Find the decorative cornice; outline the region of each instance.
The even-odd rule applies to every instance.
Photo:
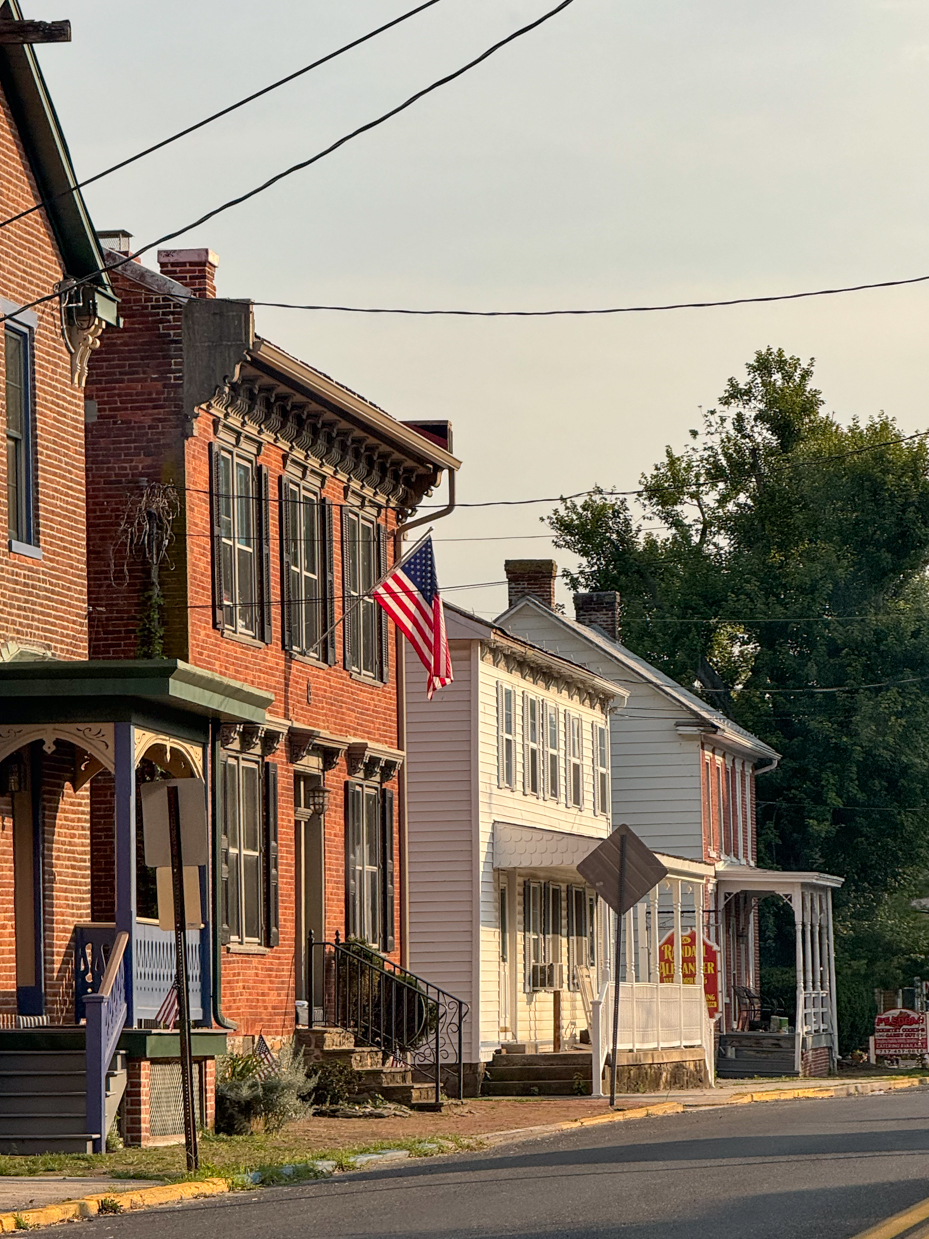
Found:
[[[249,723],[226,723],[220,727],[220,742],[222,747],[245,754],[252,753],[259,754],[263,757],[270,757],[278,750],[284,735],[283,729],[264,725]]]
[[[600,679],[561,659],[555,659],[542,650],[536,650],[494,633],[481,641],[481,659],[512,674],[518,674],[528,682],[544,689],[563,693],[592,709],[600,709],[606,712],[617,695],[616,691],[609,689]]]
[[[324,774],[335,767],[350,743],[348,738],[336,736],[319,729],[291,727],[289,731],[290,759],[293,765],[299,763],[313,750],[319,753]]]
[[[363,778],[367,781],[380,780],[381,783],[387,783],[394,777],[404,761],[404,752],[373,744],[364,740],[356,740],[349,744],[346,753],[346,762],[349,775],[355,778]]]

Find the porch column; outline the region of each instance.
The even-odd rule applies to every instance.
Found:
[[[659,925],[659,890],[656,885],[649,893],[649,901],[651,913],[651,966],[649,974],[649,982],[656,983],[660,982],[659,959],[660,930]]]
[[[792,894],[795,924],[796,1005],[795,1018],[795,1071],[799,1074],[801,1066],[804,1014],[804,964],[803,941],[803,892],[797,887]]]
[[[134,992],[136,923],[136,823],[135,800],[135,730],[132,724],[121,722],[114,727],[116,890],[116,926],[118,931],[125,931],[130,935],[125,955],[127,1008],[126,1025],[132,1028],[135,1024]]]
[[[684,1015],[683,1011],[682,930],[681,885],[680,879],[672,879],[671,886],[672,890],[674,921],[674,979],[678,989],[678,1024],[676,1045],[682,1045]]]
[[[704,974],[703,918],[704,896],[704,883],[693,882],[691,889],[693,893],[695,924],[695,964],[696,970],[695,983],[699,988],[702,996],[704,988]]]
[[[839,1056],[839,1050],[835,969],[832,903],[832,889],[827,889],[824,894],[826,906],[826,947],[828,967],[829,989],[829,1005],[831,1024],[831,1030],[835,1066]]]
[[[822,1032],[825,1026],[825,1012],[823,1008],[823,992],[826,988],[823,982],[821,959],[821,931],[822,927],[821,904],[821,892],[813,891],[810,896],[812,909],[812,971],[813,989],[815,993],[815,1011],[814,1032]]]

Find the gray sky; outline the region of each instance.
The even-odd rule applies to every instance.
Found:
[[[324,161],[174,243],[209,246],[220,255],[219,295],[267,300],[480,308],[537,308],[726,298],[903,277],[928,272],[929,3],[924,0],[623,0],[576,0],[564,13],[450,86]],[[259,331],[401,417],[448,417],[453,421],[462,501],[559,495],[600,484],[630,489],[670,442],[676,446],[756,348],[772,344],[817,360],[818,381],[840,421],[885,409],[909,432],[925,427],[927,286],[796,303],[598,319],[532,321],[381,318],[259,310]],[[74,42],[38,50],[80,175],[91,174],[413,6],[413,0],[277,0],[263,6],[218,0],[70,0],[62,10],[29,4],[27,16],[72,19]],[[444,0],[419,18],[86,192],[98,228],[126,227],[143,244],[315,151],[460,64],[554,4],[554,0]],[[442,584],[501,580],[504,557],[548,555],[550,542],[535,540],[438,542]],[[464,511],[436,526],[436,539],[538,535],[544,507]],[[449,593],[450,599],[489,614],[505,606],[504,588]]]

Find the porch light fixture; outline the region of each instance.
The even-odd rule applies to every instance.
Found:
[[[314,815],[321,816],[325,814],[328,805],[330,794],[330,789],[322,786],[317,786],[307,789],[306,795],[306,807],[309,812]]]

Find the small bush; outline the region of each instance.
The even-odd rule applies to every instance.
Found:
[[[285,1045],[279,1055],[279,1071],[262,1075],[266,1068],[256,1054],[230,1054],[217,1061],[216,1100],[216,1129],[218,1133],[228,1135],[247,1135],[259,1125],[269,1132],[277,1131],[288,1122],[303,1116],[306,1112],[306,1098],[315,1081],[308,1077],[301,1052]]]
[[[124,1210],[123,1205],[112,1196],[108,1196],[101,1198],[98,1202],[98,1214],[121,1214]]]
[[[312,1087],[305,1095],[317,1106],[342,1104],[363,1090],[363,1079],[362,1074],[347,1064],[331,1060],[322,1063]]]

